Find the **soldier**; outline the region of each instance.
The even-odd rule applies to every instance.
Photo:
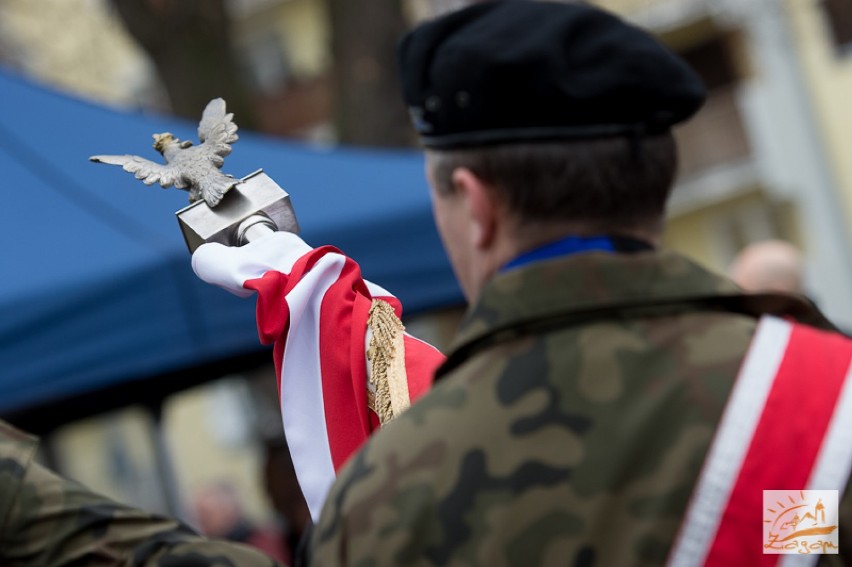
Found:
[[[683,257],[660,249],[665,208],[676,170],[676,148],[670,129],[696,112],[706,96],[700,80],[686,64],[647,33],[602,10],[584,3],[516,1],[480,2],[417,27],[405,37],[398,48],[402,90],[426,153],[426,168],[437,226],[470,308],[430,391],[370,438],[339,472],[312,535],[311,560],[318,565],[619,565],[758,564],[763,554],[762,490],[845,489],[852,460],[852,447],[842,440],[852,433],[852,395],[844,396],[852,346],[805,298],[778,294],[748,294]],[[239,292],[246,278],[257,278],[259,324],[280,298],[297,302],[262,269],[278,264],[287,286],[300,285],[321,251],[308,251],[311,262],[270,262],[271,247],[292,258],[306,252],[291,234],[249,245],[265,250],[266,259],[212,245],[201,246],[192,261],[200,277]],[[852,502],[843,497],[839,523],[852,522]],[[290,355],[282,347],[282,388]],[[362,281],[345,287],[370,297]],[[839,547],[852,552],[842,532]],[[232,267],[216,263],[220,251]],[[256,270],[247,276],[235,264]]]
[[[274,561],[257,551],[241,544],[204,539],[177,521],[148,513],[118,503],[96,494],[76,483],[58,476],[33,460],[37,447],[37,440],[0,420],[0,565],[33,567],[75,565],[194,566],[243,567],[277,565]]]

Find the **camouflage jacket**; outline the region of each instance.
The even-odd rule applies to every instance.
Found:
[[[738,368],[762,313],[785,315],[823,328],[831,326],[807,300],[777,295],[743,295],[735,286],[675,254],[646,252],[634,254],[582,254],[532,264],[497,275],[485,288],[479,301],[470,309],[432,391],[374,436],[340,473],[312,538],[312,561],[318,565],[471,565],[506,566],[659,565],[665,562]]]
[[[176,521],[144,512],[118,503],[93,493],[80,485],[58,476],[33,461],[38,442],[33,438],[0,420],[0,565],[7,566],[179,566],[257,567],[276,565],[272,560],[251,548],[230,542],[207,540]]]

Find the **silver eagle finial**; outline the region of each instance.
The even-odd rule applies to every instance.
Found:
[[[168,132],[153,135],[155,149],[162,154],[167,163],[159,164],[136,155],[97,155],[90,157],[91,161],[121,166],[148,186],[158,181],[163,188],[172,186],[189,191],[189,201],[193,203],[202,199],[211,207],[216,207],[226,192],[242,181],[220,171],[225,157],[232,152],[231,144],[238,140],[237,129],[232,113],[226,113],[226,102],[221,98],[215,98],[207,104],[198,127],[200,145],[194,146],[190,141],[181,141]]]

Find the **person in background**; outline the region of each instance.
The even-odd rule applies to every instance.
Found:
[[[773,291],[800,294],[804,293],[802,255],[798,248],[786,241],[773,239],[754,242],[744,247],[736,256],[729,269],[729,275],[734,282],[746,291],[757,292]]]
[[[281,562],[289,562],[290,556],[277,530],[258,526],[247,518],[235,486],[228,482],[222,481],[209,484],[201,488],[194,494],[193,507],[200,532],[209,537],[243,543],[259,550]]]
[[[181,566],[186,567],[271,567],[279,564],[253,548],[235,543],[204,538],[176,520],[153,514],[113,501],[50,471],[34,460],[38,444],[37,439],[0,420],[0,564],[6,566],[39,567],[127,565],[153,567]]]

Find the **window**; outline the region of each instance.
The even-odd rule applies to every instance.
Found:
[[[838,53],[843,54],[852,51],[852,0],[821,0],[821,4],[831,33],[835,49]]]
[[[243,54],[244,63],[248,69],[249,75],[256,89],[267,95],[276,93],[281,90],[290,76],[291,71],[287,56],[285,52],[283,42],[275,31],[269,31],[265,33],[259,33],[252,35],[249,41],[244,45]]]
[[[730,86],[736,83],[739,79],[737,70],[731,55],[725,36],[717,35],[688,49],[681,51],[680,54],[700,76],[709,90]]]

